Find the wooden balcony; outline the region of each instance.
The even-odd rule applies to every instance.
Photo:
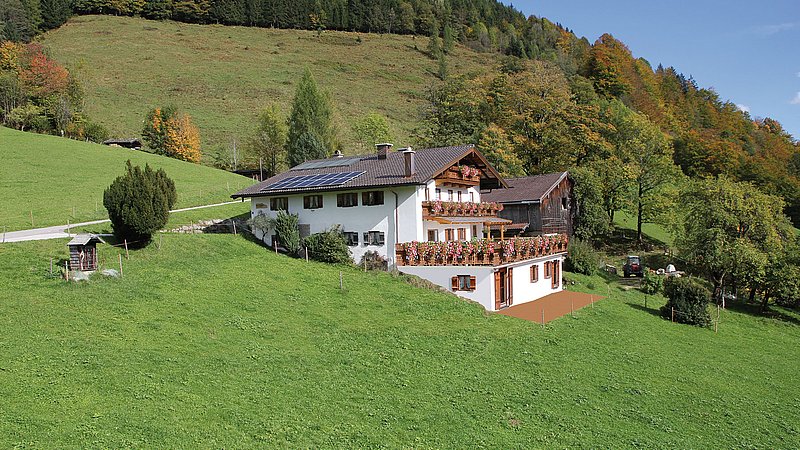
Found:
[[[477,169],[472,169],[471,173],[465,173],[468,171],[462,171],[456,165],[441,174],[435,180],[437,185],[468,186],[476,186],[480,184],[481,174]]]
[[[542,236],[495,241],[487,239],[474,239],[470,241],[418,242],[417,241],[396,244],[396,261],[398,266],[462,266],[466,265],[495,266],[567,252],[568,237],[562,234],[557,235]]]
[[[481,203],[465,202],[448,202],[436,200],[437,201],[422,201],[422,207],[423,219],[429,219],[435,217],[497,217],[498,212],[503,209],[503,205],[499,203],[479,202]]]

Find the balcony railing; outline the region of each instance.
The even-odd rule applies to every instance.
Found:
[[[422,201],[422,207],[423,217],[496,217],[499,211],[503,210],[503,205],[499,203],[489,202],[482,202],[478,203],[470,202],[448,202],[436,200],[437,201]]]
[[[431,266],[472,265],[495,266],[545,256],[566,252],[569,237],[563,234],[556,235],[516,238],[500,241],[494,241],[487,239],[475,239],[468,241],[423,242],[414,241],[396,244],[396,261],[399,266]]]
[[[467,166],[454,166],[447,170],[437,177],[437,180],[444,183],[448,183],[472,186],[480,184],[481,174],[479,169]]]

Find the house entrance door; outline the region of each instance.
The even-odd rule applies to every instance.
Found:
[[[499,310],[499,309],[513,305],[513,269],[507,268],[497,269],[495,273],[495,309]]]

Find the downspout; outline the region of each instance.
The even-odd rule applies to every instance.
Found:
[[[389,190],[394,194],[395,198],[394,219],[394,225],[395,231],[394,240],[394,244],[391,250],[392,252],[392,259],[394,262],[394,268],[397,269],[396,254],[396,247],[399,242],[399,223],[398,225],[399,217],[398,209],[399,207],[399,195],[393,190]]]

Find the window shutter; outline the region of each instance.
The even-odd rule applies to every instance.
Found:
[[[507,271],[507,285],[508,299],[508,303],[509,305],[513,304],[513,268],[508,268]]]
[[[459,287],[459,280],[457,276],[455,276],[451,278],[451,287],[453,291],[457,291]]]
[[[470,290],[473,291],[476,289],[476,276],[470,276],[470,280],[469,284],[470,286]]]

